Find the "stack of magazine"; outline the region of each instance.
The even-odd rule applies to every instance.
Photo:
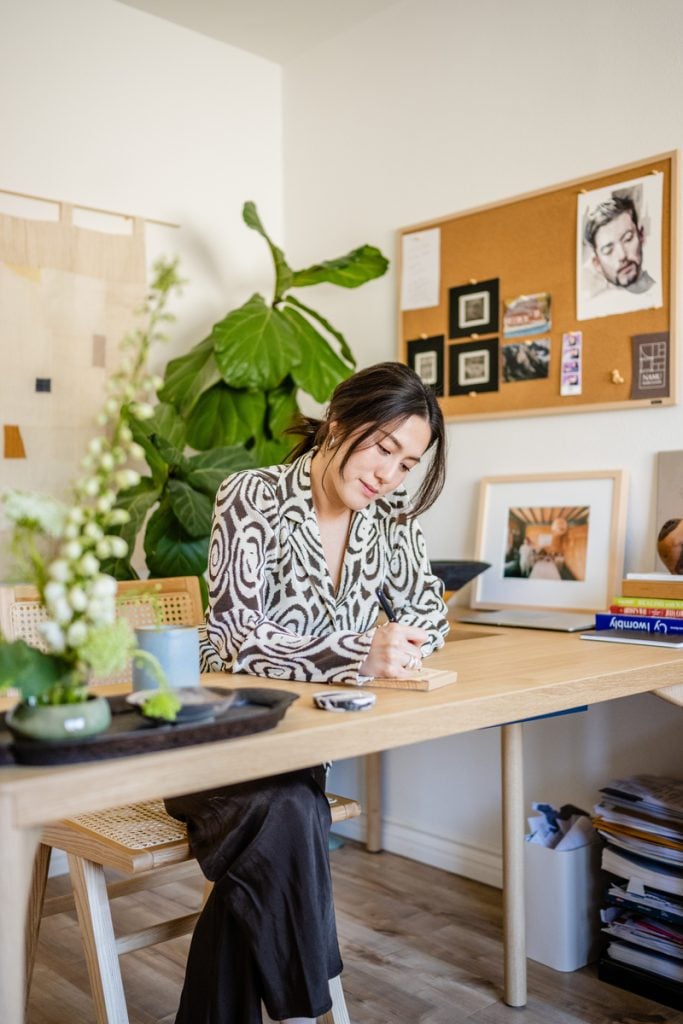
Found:
[[[614,780],[601,790],[602,800],[595,808],[594,825],[606,842],[602,855],[602,869],[613,877],[606,891],[601,915],[608,946],[597,968],[601,979],[678,1009],[683,1009],[683,779],[642,775]]]

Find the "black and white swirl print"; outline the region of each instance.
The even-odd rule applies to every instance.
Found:
[[[404,516],[409,498],[404,490],[396,491],[353,515],[339,588],[336,594],[325,561],[311,494],[310,467],[312,451],[290,465],[245,471],[229,476],[217,492],[209,554],[209,612],[201,645],[203,670],[237,672],[277,679],[334,683],[359,683],[359,667],[369,652],[378,611],[375,589],[382,586],[393,605],[400,621],[429,630],[430,639],[423,649],[424,655],[441,646],[448,628],[440,583],[429,571],[423,535],[417,522]]]

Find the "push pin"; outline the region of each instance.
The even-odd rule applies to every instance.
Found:
[[[421,339],[426,340],[428,336],[427,335],[426,333],[421,333],[420,336]]]
[[[611,373],[611,380],[613,384],[622,384],[625,382],[623,377],[618,369],[614,369]]]
[[[478,283],[477,279],[475,279],[472,278],[468,280],[471,285],[475,285]]]
[[[471,336],[473,340],[478,340],[480,336],[478,333],[474,333]]]
[[[468,397],[473,398],[477,397],[477,392],[475,391],[471,391],[468,393]]]

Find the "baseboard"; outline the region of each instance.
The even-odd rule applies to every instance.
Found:
[[[413,828],[390,818],[384,818],[382,825],[382,846],[384,850],[497,888],[502,888],[502,854],[445,837]],[[333,833],[361,842],[365,842],[365,814],[334,826]]]

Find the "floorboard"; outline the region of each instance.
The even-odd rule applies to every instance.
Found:
[[[338,929],[345,967],[343,983],[352,1024],[625,1024],[683,1024],[683,1013],[599,982],[594,966],[563,974],[529,961],[529,1000],[526,1008],[511,1009],[502,1002],[502,915],[500,891],[391,854],[368,854],[359,844],[348,841],[331,853]],[[66,911],[43,920],[26,1024],[93,1024],[93,1009],[74,911]],[[173,1024],[183,978],[189,936],[126,955],[121,961],[131,1024]],[[121,928],[142,927],[182,906],[193,910],[201,900],[202,878],[185,867],[169,883],[151,892],[138,892],[115,901],[115,921]],[[68,879],[60,876],[49,881],[48,896],[68,892]]]

